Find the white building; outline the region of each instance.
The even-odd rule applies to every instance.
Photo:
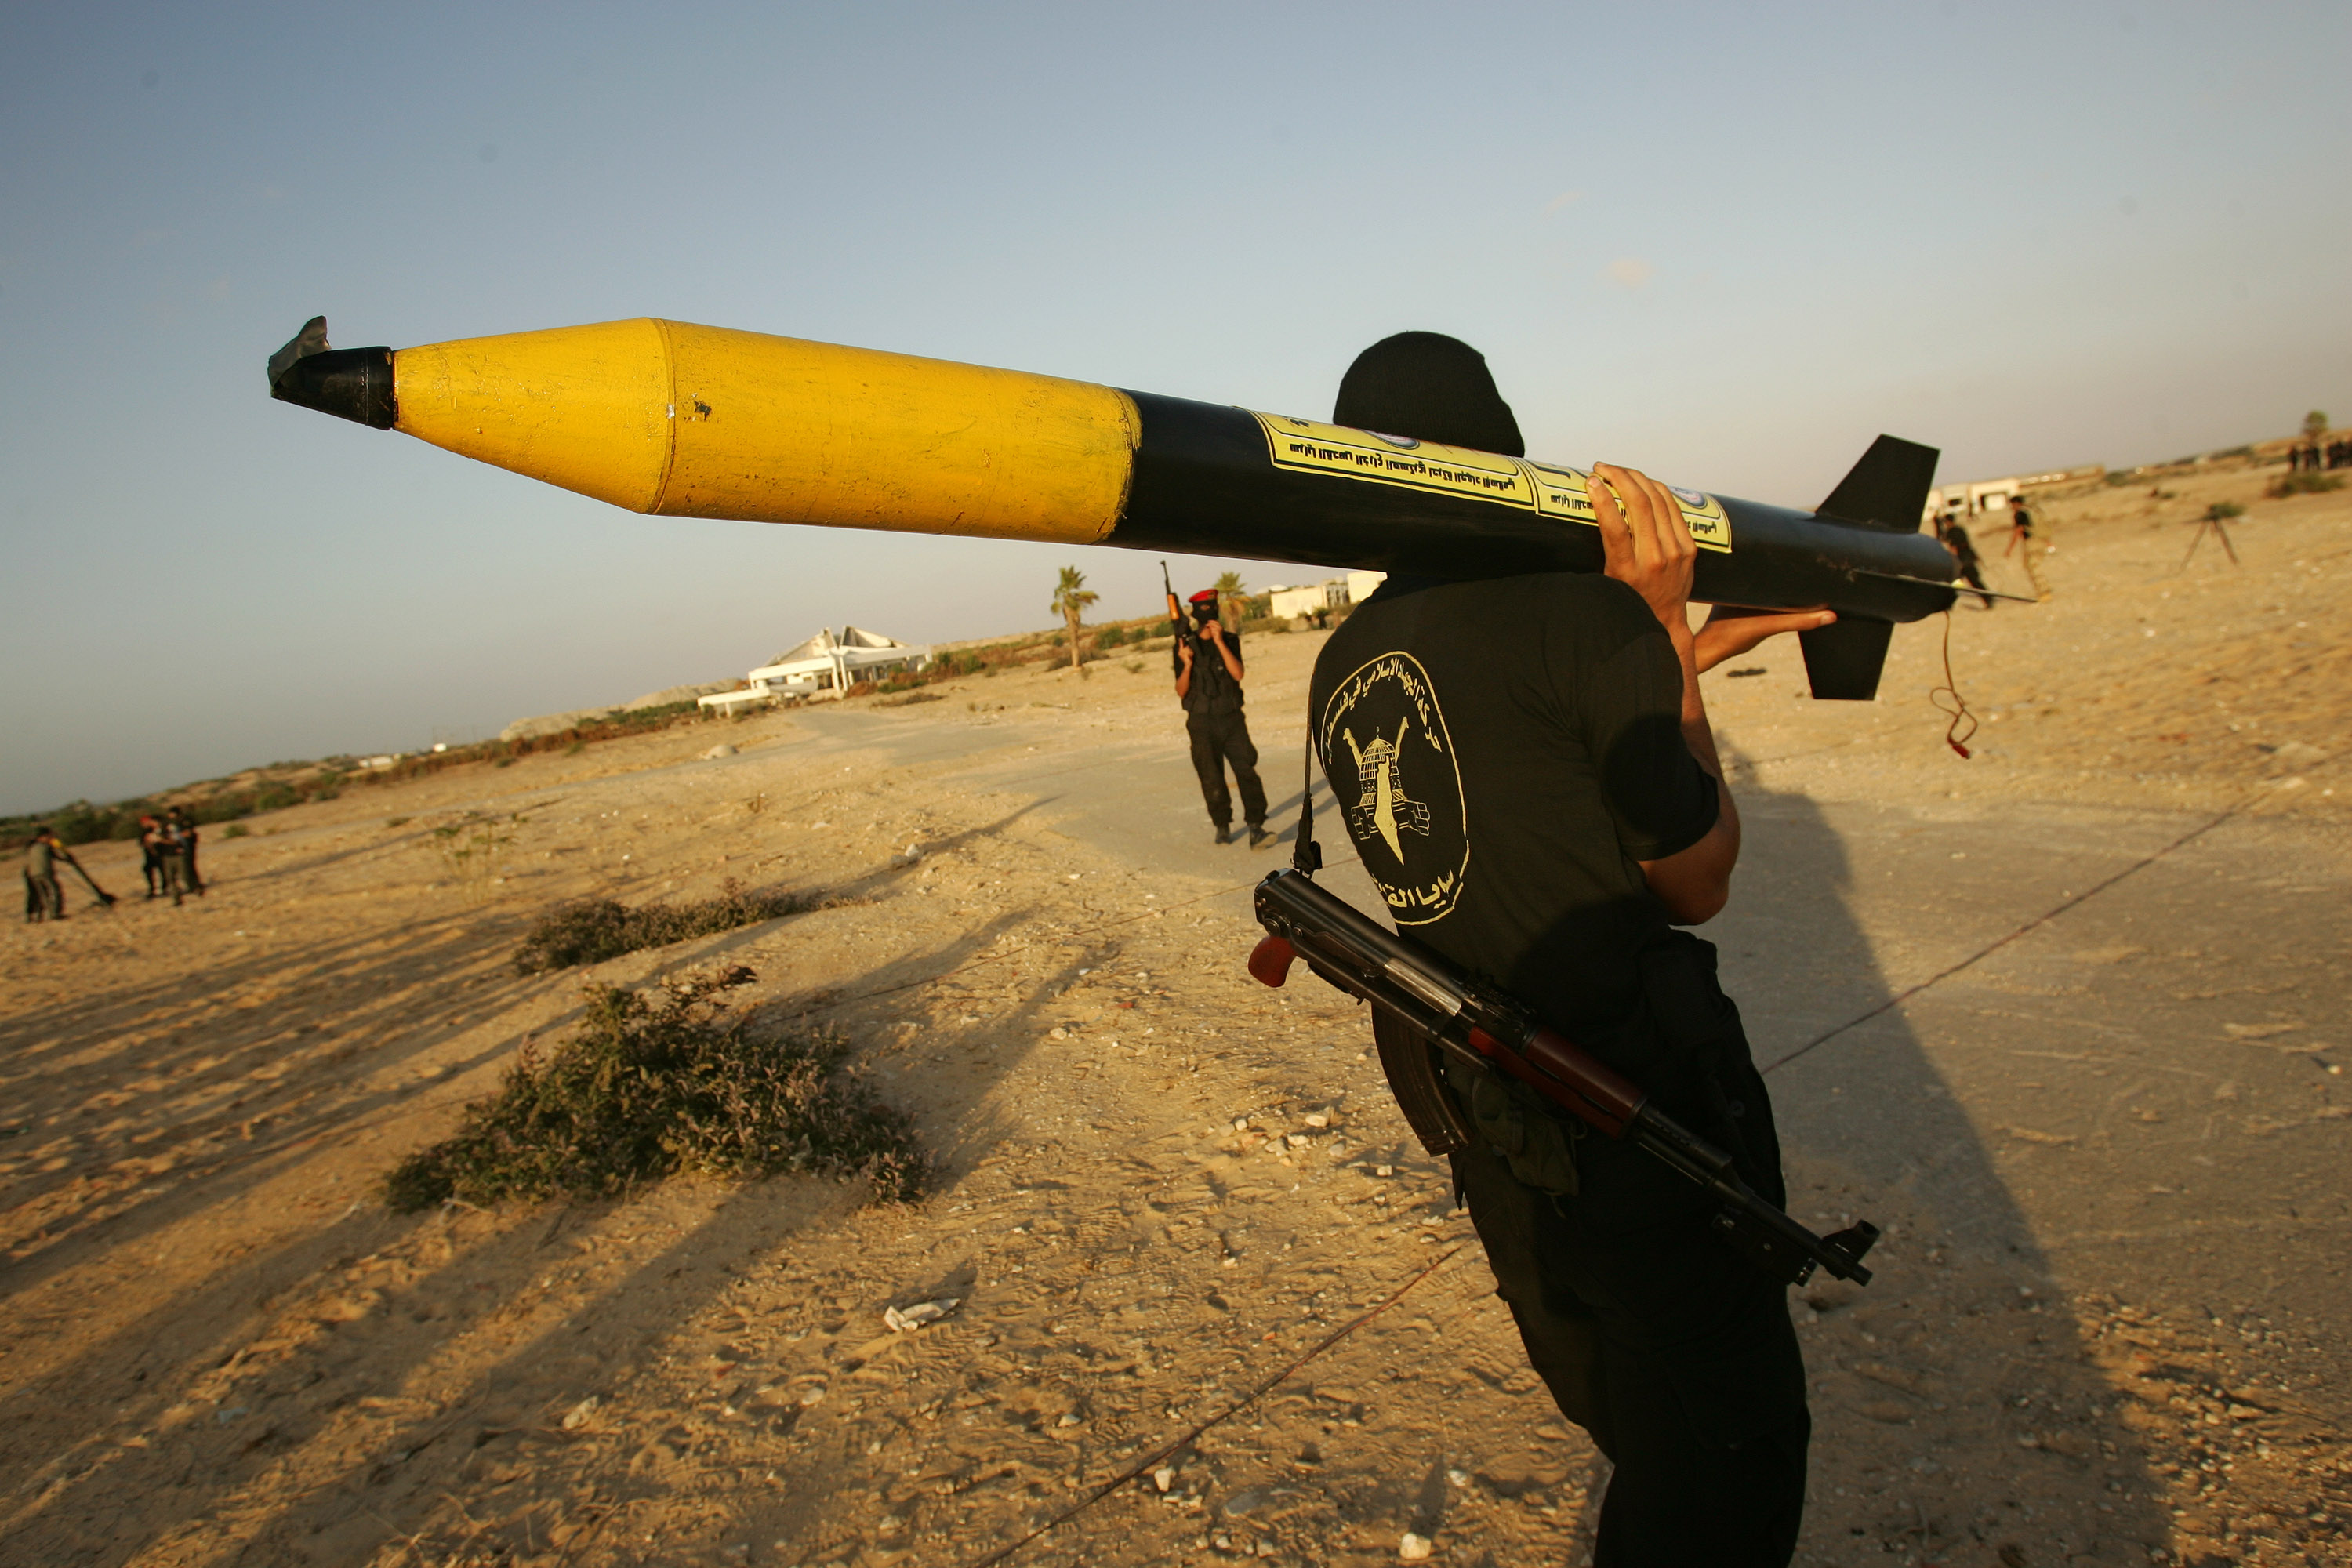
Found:
[[[1316,616],[1345,600],[1346,587],[1344,579],[1334,579],[1321,584],[1295,586],[1275,585],[1269,587],[1269,614],[1277,620]]]
[[[1274,585],[1269,588],[1269,615],[1276,619],[1316,618],[1332,609],[1361,602],[1386,578],[1383,572],[1358,571],[1318,584],[1296,586]]]
[[[748,674],[748,689],[703,696],[697,700],[705,710],[729,715],[743,708],[785,698],[837,698],[860,682],[879,679],[894,673],[922,668],[930,662],[931,650],[850,626],[836,635],[827,627]]]
[[[1987,513],[2008,514],[2011,498],[2024,492],[2027,489],[2096,478],[2105,471],[2099,466],[1945,485],[1930,489],[1922,519],[1931,528],[1936,518],[1958,511],[1964,519]]]

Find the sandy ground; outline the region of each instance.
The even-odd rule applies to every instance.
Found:
[[[1411,1531],[1444,1563],[1580,1562],[1605,1467],[1529,1373],[1465,1220],[1389,1103],[1354,1007],[1308,978],[1271,993],[1246,979],[1247,885],[1278,857],[1210,845],[1160,660],[966,680],[927,704],[778,714],[451,773],[278,814],[205,847],[210,895],[13,931],[0,999],[0,1557],[12,1563],[965,1563],[979,1561],[1241,1398],[1370,1308],[1393,1303],[1139,1479],[1020,1550],[1019,1563],[1392,1563]],[[1801,1216],[1884,1224],[1877,1282],[1799,1293],[1818,1431],[1803,1562],[1962,1564],[2352,1563],[2346,1172],[2352,1171],[2345,881],[2352,792],[2352,499],[2259,501],[2232,531],[2242,566],[2189,544],[2187,519],[2259,483],[2242,471],[2053,507],[2053,604],[1955,614],[1952,663],[1984,722],[1973,762],[1951,754],[1925,692],[1941,678],[1940,622],[1904,630],[1879,703],[1810,702],[1794,647],[1770,647],[1708,679],[1749,831],[1734,910],[1710,929],[1775,1089]],[[876,1085],[919,1115],[943,1174],[920,1206],[876,1209],[837,1184],[676,1182],[621,1205],[391,1215],[373,1184],[576,1012],[580,973],[518,979],[507,961],[522,930],[562,897],[702,895],[729,877],[824,892],[817,911],[600,966],[594,979],[634,983],[720,960],[755,967],[761,1006],[846,1031]],[[1255,642],[1251,708],[1283,820],[1294,814],[1302,693],[1318,636]],[[430,833],[474,810],[508,839],[493,873],[453,868]],[[893,1334],[884,1309],[951,1296],[943,1322]],[[87,857],[118,892],[138,879],[121,846]]]

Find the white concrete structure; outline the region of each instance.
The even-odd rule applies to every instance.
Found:
[[[1344,599],[1346,589],[1344,580],[1335,579],[1318,584],[1294,586],[1274,585],[1269,587],[1269,613],[1274,618],[1286,619],[1317,616]]]
[[[1290,619],[1318,616],[1329,610],[1360,602],[1386,579],[1383,572],[1358,571],[1315,584],[1293,586],[1274,585],[1269,588],[1269,615],[1276,618]]]
[[[2030,488],[2096,478],[2105,471],[2100,466],[1944,485],[1929,490],[1922,520],[1929,526],[1939,516],[1957,511],[1965,518],[1986,513],[2008,514],[2011,499]]]
[[[707,694],[698,699],[698,706],[706,712],[730,718],[743,711],[770,704],[775,700],[765,689],[751,688],[713,694]]]
[[[703,709],[729,715],[748,706],[785,698],[837,698],[860,681],[877,679],[898,671],[919,669],[930,663],[931,650],[850,626],[836,635],[827,627],[748,674],[748,689],[703,696],[697,700]]]

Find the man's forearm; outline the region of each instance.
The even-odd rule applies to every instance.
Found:
[[[1700,840],[1664,860],[1642,862],[1645,880],[1678,923],[1694,924],[1711,919],[1727,901],[1729,877],[1738,859],[1742,837],[1738,813],[1723,770],[1699,686],[1694,637],[1686,627],[1668,627],[1684,676],[1681,731],[1694,760],[1716,781],[1718,809],[1717,820]]]
[[[1681,727],[1687,746],[1705,770],[1722,782],[1722,770],[1711,727],[1706,713],[1698,673],[1695,636],[1685,629],[1678,636],[1669,629],[1682,671],[1683,686]]]
[[[1684,670],[1684,702],[1681,731],[1695,759],[1717,782],[1719,808],[1718,823],[1710,838],[1720,837],[1725,859],[1722,872],[1727,877],[1737,860],[1741,844],[1741,827],[1738,811],[1704,706],[1691,639],[1678,639],[1677,650]]]

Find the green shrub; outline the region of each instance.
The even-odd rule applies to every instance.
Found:
[[[250,831],[241,821],[229,825],[224,831],[223,837],[227,838],[239,838],[248,837]]]
[[[2233,501],[2225,500],[2210,504],[2203,516],[2207,521],[2224,521],[2244,515],[2244,506]]]
[[[712,934],[814,908],[814,900],[786,891],[746,893],[730,878],[717,899],[672,904],[653,904],[632,910],[610,899],[586,899],[562,905],[537,923],[513,956],[517,972],[527,975],[603,962],[621,954]]]
[[[392,1207],[408,1213],[450,1199],[478,1205],[552,1197],[610,1198],[686,1170],[745,1178],[791,1173],[866,1178],[880,1201],[907,1202],[919,1197],[931,1170],[908,1116],[878,1101],[866,1084],[840,1070],[848,1047],[831,1031],[753,1030],[749,1018],[729,1014],[721,994],[756,977],[740,966],[715,975],[690,976],[646,993],[591,984],[579,1027],[541,1064],[527,1044],[494,1095],[469,1105],[456,1134],[398,1163],[382,1186]]]
[[[2344,478],[2339,475],[2305,471],[2291,473],[2278,478],[2269,488],[2268,494],[2273,499],[2283,499],[2302,494],[2321,493],[2341,489],[2344,486]]]

